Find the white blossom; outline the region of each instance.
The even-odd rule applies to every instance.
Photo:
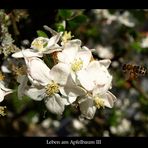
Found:
[[[110,25],[113,21],[115,21],[128,27],[134,27],[135,25],[135,21],[131,14],[127,11],[124,11],[123,14],[121,14],[118,12],[116,12],[113,14],[110,13],[109,10],[105,9],[95,9],[92,11],[96,14],[96,18],[99,19],[105,18],[106,20],[106,24]]]
[[[4,85],[5,85],[3,81],[0,81],[0,102],[2,102],[3,101],[5,96],[13,92],[13,90],[5,87]]]
[[[86,47],[82,47],[81,49],[81,41],[77,39],[69,41],[64,44],[62,52],[59,52],[57,56],[59,61],[60,62],[64,64],[66,68],[70,70],[69,71],[74,81],[75,83],[76,81],[76,76],[77,72],[82,70],[83,69],[88,65],[90,61],[92,56],[91,51]]]
[[[79,94],[83,93],[84,91],[77,87],[73,85],[71,86],[65,85],[67,84],[72,84],[71,79],[69,76],[69,69],[67,69],[63,63],[59,63],[56,65],[50,70],[47,66],[41,59],[37,58],[33,57],[35,58],[26,58],[26,62],[28,69],[28,76],[31,81],[33,84],[31,88],[30,88],[26,91],[26,95],[27,95],[33,99],[39,101],[43,99],[45,100],[46,107],[52,112],[58,114],[62,114],[63,110],[64,112],[65,105],[67,105],[73,102]],[[60,91],[61,95],[59,93]],[[69,100],[70,98],[70,102]],[[72,102],[71,100],[72,98]]]
[[[23,58],[23,54],[24,53],[26,57],[43,57],[43,54],[50,54],[56,51],[61,51],[61,47],[56,43],[58,42],[60,38],[62,33],[57,33],[57,34],[53,36],[49,39],[44,37],[41,37],[35,38],[31,44],[31,48],[30,48],[23,50],[23,52],[22,54],[22,51],[18,51],[18,52],[12,54],[12,57],[17,58]]]
[[[79,99],[79,102],[80,110],[82,114],[81,116],[86,117],[84,118],[92,119],[94,116],[97,108],[106,107],[112,108],[115,101],[116,101],[116,97],[110,92],[108,91],[111,87],[112,76],[109,73],[107,69],[108,68],[110,64],[110,60],[101,60],[99,61],[92,61],[88,66],[88,67],[78,73],[78,79],[80,83],[88,92],[88,94]]]
[[[105,93],[101,95],[99,94],[95,95],[89,94],[79,100],[79,105],[81,113],[81,117],[84,117],[88,119],[92,119],[94,116],[96,112],[97,107],[99,110],[102,106],[103,109],[105,106],[109,108],[112,108],[114,104],[115,100],[116,102],[116,97],[110,92],[108,91],[106,92]]]
[[[93,51],[97,53],[100,58],[107,59],[112,59],[114,56],[112,49],[112,48],[107,46],[107,47],[99,45],[97,46],[96,46],[95,50]]]

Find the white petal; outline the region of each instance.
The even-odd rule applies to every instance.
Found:
[[[81,71],[77,73],[78,79],[83,87],[89,91],[92,91],[94,88],[94,92],[93,93],[101,92],[104,93],[109,89],[111,85],[112,77],[109,73],[107,69],[104,65],[100,65],[99,61],[92,61],[87,67],[86,69],[82,70]]]
[[[74,39],[67,42],[72,45],[76,45],[80,47],[82,43],[81,44],[81,40],[77,39]]]
[[[50,77],[49,76],[50,69],[48,67],[41,59],[37,58],[33,57],[35,58],[26,58],[26,60],[25,60],[27,65],[28,71],[28,75],[34,80],[38,82],[42,85],[47,85],[52,78]]]
[[[0,101],[1,103],[4,99],[5,93],[4,91],[0,89]]]
[[[1,67],[1,71],[4,73],[11,73],[11,71],[6,67],[8,66],[2,65]]]
[[[61,47],[57,44],[54,45],[42,53],[46,54],[50,54],[54,52],[57,52],[62,51],[62,47]]]
[[[43,86],[40,82],[34,79],[28,74],[28,76],[27,74],[29,81],[30,79],[31,84],[32,84],[37,87],[44,86],[46,85],[44,83]]]
[[[43,57],[43,54],[39,52],[35,51],[31,49],[25,49],[25,51],[24,49],[22,54],[22,51],[19,51],[15,53],[12,54],[12,57],[17,58],[23,58],[25,54],[25,57]],[[24,55],[23,56],[23,54],[24,54]]]
[[[55,44],[58,42],[61,36],[61,33],[58,33],[58,34],[50,38],[48,42],[47,48],[49,49]]]
[[[85,70],[82,70],[77,73],[77,77],[80,82],[81,85],[88,91],[92,91],[94,87],[95,86],[93,82],[90,73],[89,75],[89,71]]]
[[[116,97],[110,92],[109,91],[105,94],[104,98],[105,104],[106,107],[111,108],[113,107],[115,100],[116,102]]]
[[[70,69],[69,66],[63,63],[59,63],[53,67],[50,72],[50,76],[53,76],[53,80],[58,83],[62,85],[65,85],[67,81],[68,77],[70,73]]]
[[[73,96],[74,97],[68,97],[68,102],[71,104],[76,101],[77,97]]]
[[[62,96],[63,100],[63,104],[68,105],[72,104],[75,100],[76,102],[77,97],[70,97]]]
[[[76,58],[79,59],[81,59],[83,62],[83,67],[84,69],[87,65],[88,66],[89,63],[91,59],[92,55],[91,51],[89,50],[83,49],[79,51]]]
[[[50,111],[53,113],[60,115],[62,114],[65,108],[65,105],[63,100],[61,96],[57,94],[53,95],[50,97],[45,98],[45,104],[46,106],[49,110]]]
[[[96,110],[96,106],[95,108],[93,100],[89,98],[85,98],[84,100],[83,98],[83,102],[82,100],[80,104],[79,103],[81,113],[84,117],[88,119],[92,119],[94,117]]]
[[[38,89],[34,87],[32,87],[31,89],[30,87],[27,91],[26,89],[24,93],[29,97],[33,99],[33,100],[40,101],[45,97],[45,89]]]
[[[0,90],[1,88],[4,92],[5,91],[6,94],[8,94],[12,92],[13,92],[13,90],[5,87],[4,84],[4,82],[2,80],[0,83]]]
[[[59,33],[57,32],[51,28],[45,25],[43,26],[45,30],[49,31],[52,35],[57,35]]]
[[[0,82],[0,102],[2,102],[3,101],[5,96],[13,92],[13,90],[5,87],[3,82]]]
[[[102,60],[98,61],[101,62],[99,63],[105,66],[107,69],[111,63],[112,62],[108,59],[104,59],[106,60]]]
[[[79,96],[85,95],[86,93],[86,92],[82,87],[78,86],[75,84],[74,83],[70,75],[69,76],[67,82],[65,85],[66,86],[60,87],[60,91],[62,95],[70,97],[72,97],[72,100],[74,100],[73,97],[75,97],[75,98]]]
[[[77,41],[73,42],[75,41],[71,42],[67,42],[64,47],[64,49],[61,53],[57,53],[59,54],[57,55],[60,62],[66,63],[69,64],[72,62],[73,62],[73,61],[76,57],[78,51],[80,47],[79,42]]]

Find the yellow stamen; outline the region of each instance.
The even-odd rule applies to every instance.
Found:
[[[104,99],[101,98],[97,96],[95,97],[94,98],[95,104],[98,109],[100,109],[102,106],[104,109],[105,105],[104,102],[105,104]]]
[[[3,81],[5,77],[2,73],[1,71],[0,73],[0,81]]]
[[[83,61],[80,59],[75,59],[73,63],[71,65],[71,69],[75,72],[76,72],[82,69],[83,65]]]
[[[71,32],[69,32],[65,31],[63,36],[62,37],[62,42],[66,43],[69,39],[70,41],[72,37],[75,37],[71,35]]]
[[[58,84],[53,81],[51,82],[53,83],[47,84],[45,87],[46,93],[49,97],[50,96],[54,94],[59,92],[59,88]]]
[[[0,116],[5,116],[7,114],[5,112],[6,106],[0,106]]]
[[[46,46],[48,45],[48,42],[44,39],[36,39],[32,42],[31,46],[38,50],[39,51],[44,51]]]

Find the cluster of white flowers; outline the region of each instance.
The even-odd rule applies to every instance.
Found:
[[[112,108],[117,98],[108,90],[112,88],[112,77],[108,71],[108,68],[111,62],[109,59],[100,60],[100,61],[94,59],[92,54],[90,50],[86,47],[81,45],[81,40],[77,39],[71,39],[71,33],[63,32],[58,33],[48,27],[53,36],[49,39],[50,38],[41,37],[35,38],[31,44],[30,49],[24,49],[11,55],[14,58],[24,58],[25,62],[26,69],[25,71],[21,70],[18,74],[17,80],[20,84],[18,87],[18,97],[21,98],[25,95],[37,101],[44,100],[46,106],[51,112],[56,114],[61,115],[65,109],[66,105],[76,104],[81,113],[81,117],[91,119],[94,117],[97,107],[98,109],[106,107]],[[49,57],[54,55],[55,63],[49,69],[49,65],[44,61],[44,56],[48,60]],[[2,85],[0,84],[1,89],[3,96],[11,92],[11,90],[7,89]],[[26,82],[30,81],[31,85]]]
[[[115,21],[128,27],[134,27],[136,23],[136,22],[132,16],[128,11],[124,11],[123,14],[121,14],[118,12],[117,12],[113,14],[110,13],[109,10],[105,9],[93,9],[93,11],[96,15],[96,18],[99,19],[104,18],[106,19],[106,23],[109,25],[113,22]]]

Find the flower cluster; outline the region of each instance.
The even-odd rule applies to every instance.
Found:
[[[107,107],[112,108],[117,98],[109,91],[112,86],[112,77],[108,70],[111,62],[109,59],[99,60],[94,60],[91,50],[84,46],[82,46],[81,40],[77,39],[72,39],[71,33],[63,32],[58,33],[50,28],[48,28],[52,34],[52,38],[41,37],[35,38],[31,44],[31,47],[28,49],[23,49],[11,55],[14,58],[23,58],[25,62],[25,68],[19,68],[17,71],[17,80],[19,84],[18,89],[18,97],[21,98],[25,95],[29,97],[34,100],[39,101],[44,100],[47,109],[53,113],[60,115],[64,112],[66,106],[74,104],[77,104],[78,108],[81,112],[81,116],[88,119],[92,119],[95,115],[96,109]],[[1,92],[3,88],[3,95],[11,92],[11,90],[5,88],[1,84]],[[52,64],[53,65],[49,64],[51,59],[53,59]],[[30,83],[29,85],[28,80]]]

